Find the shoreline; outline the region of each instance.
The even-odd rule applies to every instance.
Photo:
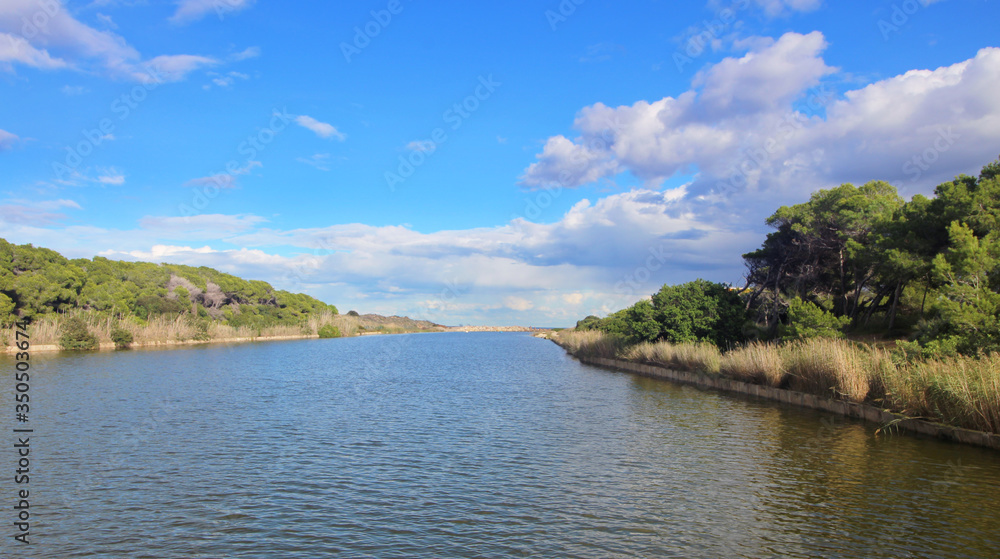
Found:
[[[914,434],[932,437],[962,444],[1000,450],[1000,435],[987,432],[947,425],[887,411],[872,405],[833,399],[806,393],[746,382],[719,376],[713,376],[699,372],[677,370],[650,364],[598,357],[577,356],[555,339],[548,338],[565,351],[570,356],[582,363],[622,372],[626,372],[650,378],[748,396],[826,412],[880,424],[883,431],[899,430]]]
[[[98,348],[94,350],[82,350],[83,352],[98,351],[126,351],[134,349],[167,349],[186,346],[217,344],[251,343],[277,341],[287,341],[309,339],[320,339],[319,334],[303,334],[298,335],[263,336],[251,337],[235,337],[204,340],[158,340],[132,343],[129,348],[118,350],[113,342],[100,342]],[[393,335],[431,333],[497,332],[541,332],[540,330],[523,327],[475,327],[474,331],[459,327],[447,327],[442,329],[390,332],[372,331],[326,339],[333,339],[381,335]],[[32,344],[28,352],[54,353],[74,350],[67,350],[56,344]],[[0,352],[4,355],[13,355],[19,352],[24,351],[12,346],[5,346]]]
[[[306,335],[297,335],[248,337],[239,337],[204,340],[162,340],[132,343],[129,348],[120,351],[126,351],[133,349],[152,349],[161,348],[165,349],[178,346],[201,345],[219,343],[245,343],[269,341],[281,341],[305,339],[319,339],[318,335],[314,334]],[[26,351],[48,353],[67,351],[74,351],[64,349],[57,344],[34,344]],[[113,351],[118,350],[113,342],[101,342],[96,350],[77,350],[82,352],[99,351]],[[11,346],[6,346],[1,353],[11,355],[23,351]]]

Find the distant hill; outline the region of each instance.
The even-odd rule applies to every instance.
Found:
[[[143,321],[162,315],[171,316],[189,315],[221,322],[234,327],[247,326],[258,328],[282,324],[301,324],[312,316],[327,313],[337,314],[337,308],[307,295],[274,289],[268,282],[244,279],[206,267],[115,261],[100,257],[70,260],[52,250],[31,245],[14,245],[0,238],[0,322],[7,326],[15,318],[35,319],[76,311],[89,311],[119,318],[132,318]]]

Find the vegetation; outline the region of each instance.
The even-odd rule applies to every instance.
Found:
[[[195,315],[235,327],[248,326],[259,329],[275,325],[302,324],[311,316],[337,312],[336,308],[306,295],[277,290],[266,282],[243,279],[205,267],[114,261],[103,258],[69,260],[51,250],[30,245],[13,245],[0,238],[0,311],[0,325],[7,326],[16,318],[35,320],[81,311],[122,319],[133,318],[141,322],[161,317],[174,318],[187,315]]]
[[[306,295],[277,290],[266,282],[243,279],[205,267],[114,261],[100,257],[70,260],[51,250],[30,245],[13,245],[0,238],[0,328],[9,329],[15,320],[30,321],[34,343],[57,343],[66,349],[95,349],[100,342],[113,343],[119,348],[129,348],[133,343],[215,339],[227,337],[255,338],[264,335],[289,335],[314,334],[337,315],[337,308]]]
[[[116,327],[111,330],[110,335],[112,341],[114,342],[116,349],[129,349],[134,340],[134,336],[130,331],[120,327]]]
[[[724,353],[711,344],[657,342],[628,345],[615,335],[593,330],[565,330],[554,338],[574,355],[621,359],[652,364],[679,370],[699,371],[752,383],[791,389],[856,402],[865,402],[903,414],[968,428],[1000,433],[1000,353],[979,357],[961,356],[932,360],[903,361],[885,349],[836,338],[817,338],[781,344],[754,342]]]
[[[88,350],[97,349],[99,343],[97,338],[87,327],[86,323],[81,319],[76,316],[67,320],[62,324],[61,333],[59,340],[59,344],[63,349],[72,350]]]
[[[604,318],[588,316],[558,338],[571,352],[581,355],[623,358],[683,369],[697,369],[747,381],[882,405],[900,411],[965,426],[1000,432],[1000,159],[984,167],[978,177],[960,176],[937,187],[933,199],[918,195],[905,202],[890,184],[876,180],[859,187],[848,184],[814,193],[808,202],[780,208],[766,220],[773,229],[759,249],[743,256],[747,268],[746,285],[739,289],[702,280],[662,288],[650,297]]]
[[[323,339],[330,338],[337,338],[341,337],[341,333],[338,327],[328,324],[322,327],[318,330],[318,334],[319,338]]]

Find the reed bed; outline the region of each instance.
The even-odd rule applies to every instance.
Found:
[[[723,356],[720,371],[725,375],[741,381],[778,387],[784,387],[788,373],[785,367],[785,360],[782,352],[773,346],[759,342],[756,342],[731,350]]]
[[[723,356],[717,347],[708,343],[695,343],[673,344],[665,342],[641,343],[627,348],[619,354],[626,360],[660,365],[670,368],[682,370],[699,370],[714,374],[719,374]]]
[[[931,360],[908,361],[885,350],[841,339],[818,338],[785,344],[751,343],[724,353],[707,344],[644,343],[628,346],[619,338],[601,332],[569,330],[557,333],[556,340],[571,353],[580,356],[613,358],[721,375],[741,381],[785,388],[855,402],[865,402],[913,417],[918,417],[962,427],[1000,433],[1000,354],[943,358]]]

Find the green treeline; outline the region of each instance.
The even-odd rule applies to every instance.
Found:
[[[752,340],[786,340],[819,337],[867,336],[897,340],[905,353],[927,357],[1000,351],[1000,159],[985,166],[978,177],[962,175],[937,187],[933,198],[917,195],[907,202],[887,182],[875,181],[856,187],[850,184],[815,192],[807,203],[781,207],[766,220],[773,229],[759,249],[744,255],[747,284],[742,290],[700,279],[680,286],[665,286],[650,298],[602,319],[590,316],[576,324],[579,330],[596,329],[624,337],[628,342],[663,341],[676,343],[706,341],[727,349]]]
[[[142,324],[155,318],[170,318],[186,316],[205,325],[214,322],[238,328],[246,326],[257,330],[276,325],[297,325],[323,313],[337,313],[337,308],[306,295],[277,290],[264,281],[246,280],[206,267],[115,261],[100,257],[69,260],[53,250],[26,245],[13,245],[0,238],[0,326],[8,326],[16,319],[40,320],[79,312]]]

